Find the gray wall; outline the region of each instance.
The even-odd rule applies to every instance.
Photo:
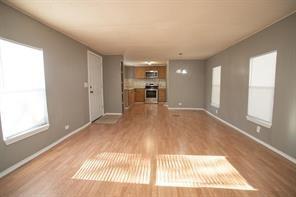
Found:
[[[122,107],[121,86],[121,63],[123,60],[123,56],[119,55],[105,55],[107,56],[103,56],[103,77],[104,99],[104,109],[105,113],[122,113]]]
[[[3,142],[1,127],[0,128],[0,172],[21,160],[31,155],[76,129],[89,122],[88,99],[88,93],[86,88],[82,84],[87,81],[87,48],[81,44],[43,25],[36,21],[5,5],[0,2],[0,37],[9,39],[39,48],[43,48],[44,52],[45,75],[49,120],[50,126],[48,130],[7,146]],[[70,124],[69,130],[65,131],[64,126]]]
[[[221,95],[220,108],[217,115],[221,118],[240,128],[257,138],[273,146],[296,159],[296,85],[296,14],[291,16],[271,26],[259,33],[214,56],[207,61],[206,78],[206,108],[214,114],[214,108],[210,107],[211,93],[211,70],[213,66],[222,65],[221,80]],[[273,124],[271,129],[263,128],[260,133],[256,133],[256,125],[251,122],[246,120],[248,99],[249,58],[253,56],[273,50],[277,50],[277,65],[274,103],[273,120]]]
[[[205,82],[205,62],[198,60],[170,60],[168,63],[168,106],[171,108],[179,107],[182,108],[204,108]],[[187,69],[188,73],[184,75],[182,74],[177,74],[176,71],[178,68]],[[180,101],[182,104],[180,107],[178,104]]]
[[[135,71],[134,66],[124,66],[124,73],[125,79],[133,79],[134,77],[134,73]]]

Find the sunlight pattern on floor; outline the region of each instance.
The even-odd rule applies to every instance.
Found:
[[[140,154],[115,153],[101,153],[94,159],[85,161],[81,167],[72,178],[76,179],[89,180],[101,181],[112,182],[126,183],[149,184],[150,182],[150,159],[142,157]]]
[[[159,155],[155,158],[157,159],[156,178],[156,185],[159,186],[186,187],[192,187],[196,188],[200,187],[217,188],[229,189],[248,190],[254,190],[232,165],[228,161],[224,156],[205,156],[183,155]]]

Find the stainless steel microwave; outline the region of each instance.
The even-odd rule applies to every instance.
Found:
[[[158,78],[158,71],[154,70],[149,70],[151,71],[147,71],[146,70],[145,75],[147,79],[151,79]]]

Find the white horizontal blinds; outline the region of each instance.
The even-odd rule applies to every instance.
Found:
[[[249,86],[248,109],[248,114],[249,118],[257,119],[268,126],[271,126],[272,120],[273,107],[274,95],[275,79],[276,67],[276,60],[277,52],[275,51],[255,57],[250,59],[250,69]]]
[[[29,130],[48,124],[44,73],[43,56],[43,51],[39,49],[35,49],[27,46],[21,45],[0,39],[0,106],[1,122],[4,140],[12,138]]]
[[[220,90],[221,74],[221,66],[217,66],[212,69],[212,92],[211,101],[211,105],[219,108],[220,106]]]

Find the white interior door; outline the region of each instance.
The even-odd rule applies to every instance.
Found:
[[[89,96],[89,103],[90,117],[90,121],[93,121],[98,118],[104,114],[103,89],[103,74],[102,57],[89,51],[88,52],[88,76]]]

